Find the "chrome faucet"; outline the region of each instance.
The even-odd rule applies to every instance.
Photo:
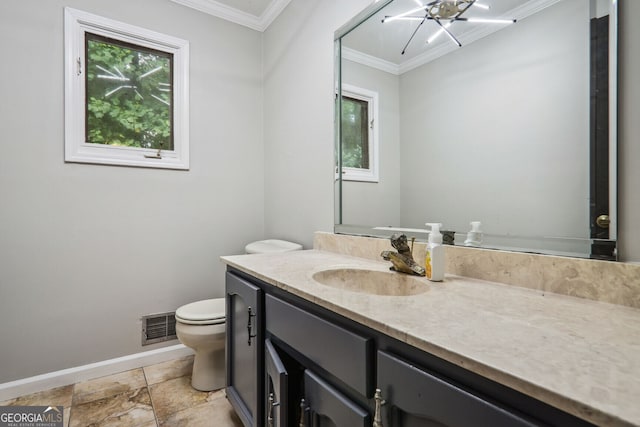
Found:
[[[412,255],[412,248],[409,248],[406,235],[398,233],[394,233],[390,238],[391,244],[398,252],[390,251],[383,251],[381,255],[383,259],[390,261],[394,265],[389,269],[391,270],[414,275],[425,276],[425,269],[416,263]],[[415,238],[412,238],[412,247],[415,240]]]

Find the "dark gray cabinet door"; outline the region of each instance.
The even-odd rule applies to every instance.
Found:
[[[227,271],[226,276],[226,319],[227,325],[226,341],[227,363],[227,395],[229,400],[245,427],[261,427],[263,423],[263,407],[261,403],[261,380],[262,376],[261,365],[263,358],[263,320],[261,292],[260,288],[241,278]]]
[[[371,427],[371,422],[369,413],[311,371],[307,369],[304,374],[304,396],[307,407],[307,415],[306,419],[308,427]]]
[[[487,426],[529,427],[540,426],[541,424],[489,402],[388,353],[378,351],[378,386],[386,403],[382,408],[384,427],[450,427]]]
[[[265,392],[266,412],[266,427],[287,427],[288,399],[288,373],[278,353],[269,339],[265,340],[265,369],[266,375]]]
[[[319,367],[333,375],[362,395],[369,397],[373,395],[374,388],[372,375],[374,354],[373,347],[373,340],[368,337],[359,335],[281,299],[268,295],[265,298],[265,326],[268,333],[293,348]]]

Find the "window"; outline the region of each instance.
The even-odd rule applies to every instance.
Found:
[[[189,45],[186,41],[66,7],[65,12],[65,161],[72,162],[106,164],[178,169],[189,169],[188,94],[188,63]]]
[[[378,154],[377,109],[378,93],[344,84],[342,90],[341,140],[342,144],[342,180],[378,182]]]

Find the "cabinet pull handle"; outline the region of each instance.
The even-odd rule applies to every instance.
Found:
[[[298,427],[307,427],[306,418],[306,414],[309,409],[306,405],[306,401],[303,397],[300,402],[300,417]]]
[[[251,307],[248,307],[248,321],[247,325],[248,337],[248,346],[251,346],[252,342],[252,338],[256,338],[256,334],[252,334],[253,323],[252,320],[256,315],[253,311]]]
[[[274,408],[280,405],[280,403],[274,401],[274,394],[270,392],[269,397],[269,412],[267,420],[267,426],[270,427],[274,427]]]
[[[381,406],[387,402],[382,399],[381,391],[380,389],[376,389],[374,397],[375,403],[375,410],[373,423],[373,427],[384,427],[382,421]]]

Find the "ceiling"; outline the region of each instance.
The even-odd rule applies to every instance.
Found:
[[[344,58],[395,74],[401,74],[459,48],[444,35],[429,44],[425,41],[439,29],[434,22],[430,21],[421,26],[419,21],[398,21],[382,23],[384,17],[399,15],[404,12],[416,9],[417,0],[395,0],[342,38],[342,52]],[[561,0],[483,0],[478,2],[491,7],[487,10],[473,8],[464,16],[483,18],[504,18],[521,20],[556,3]],[[462,22],[452,26],[451,30],[464,46],[510,25],[482,24]],[[423,12],[410,15],[425,16]],[[406,52],[402,53],[405,46]]]
[[[275,0],[217,0],[218,2],[241,11],[255,16],[260,17],[270,5],[270,4],[275,2]]]
[[[264,31],[283,10],[291,0],[171,0],[171,1],[232,22],[260,31]]]

